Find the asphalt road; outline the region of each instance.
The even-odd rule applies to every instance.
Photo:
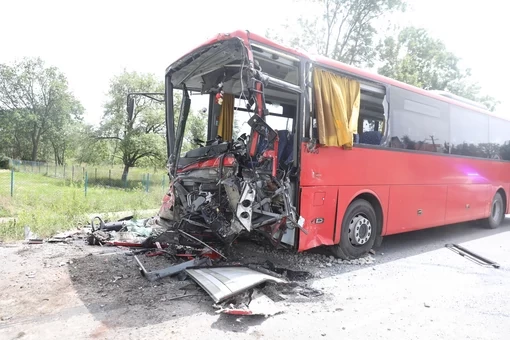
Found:
[[[87,302],[88,292],[79,295],[68,271],[59,267],[45,272],[44,281],[53,275],[59,275],[50,283],[43,283],[18,301],[15,290],[0,302],[0,314],[6,315],[13,303],[25,305],[23,317],[0,320],[0,339],[60,339],[64,338],[85,339],[139,339],[143,338],[198,339],[339,339],[508,339],[510,332],[510,226],[508,219],[503,227],[495,230],[487,230],[472,224],[444,227],[388,237],[377,251],[375,264],[367,266],[339,265],[332,268],[321,278],[313,281],[312,286],[323,291],[324,297],[298,303],[284,303],[284,313],[270,317],[239,317],[215,314],[211,301],[201,301],[199,305],[190,305],[183,301],[167,301],[149,305],[141,304],[129,305],[122,303],[95,307]],[[472,262],[445,248],[445,243],[457,243],[500,264],[501,269],[487,268]],[[37,265],[36,259],[25,258],[21,263],[11,256],[20,256],[20,251],[0,251],[6,261],[14,263],[13,267],[0,273],[14,277],[22,271],[17,266]],[[43,311],[37,299],[45,294],[51,302]],[[20,290],[14,283],[1,288]],[[117,300],[138,292],[126,291]]]

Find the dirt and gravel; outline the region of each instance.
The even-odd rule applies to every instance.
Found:
[[[313,253],[297,254],[274,250],[262,245],[245,242],[236,245],[231,255],[236,261],[246,264],[263,264],[269,261],[278,267],[311,272],[310,278],[297,284],[298,288],[287,294],[282,304],[284,313],[267,318],[254,316],[238,317],[217,314],[211,298],[192,281],[168,277],[152,283],[141,276],[133,256],[126,255],[126,249],[86,245],[83,239],[69,243],[41,244],[0,244],[0,339],[58,339],[69,337],[80,339],[125,339],[156,336],[202,338],[221,337],[225,339],[300,338],[335,338],[341,335],[354,339],[363,339],[370,335],[376,338],[408,338],[427,339],[431,336],[448,339],[448,335],[470,336],[474,339],[503,339],[510,329],[494,326],[510,319],[508,283],[510,279],[507,260],[502,261],[502,270],[496,271],[482,268],[445,249],[444,243],[486,242],[472,247],[490,257],[502,257],[510,254],[508,226],[495,230],[484,230],[472,225],[458,225],[387,238],[374,255],[350,262],[336,260],[321,248]],[[139,255],[148,269],[166,268],[171,262],[163,256],[151,257]],[[487,334],[472,329],[476,323],[490,328]],[[322,294],[299,294],[300,290],[308,287]],[[456,333],[449,329],[448,320],[460,329]]]
[[[174,315],[190,315],[194,313],[211,311],[213,302],[208,295],[191,280],[180,280],[174,277],[167,277],[151,283],[140,274],[137,263],[128,248],[91,246],[86,244],[85,239],[78,239],[67,243],[24,244],[19,243],[0,246],[0,255],[4,260],[9,259],[0,271],[2,278],[0,286],[0,318],[4,321],[14,321],[36,316],[43,316],[55,313],[69,306],[69,300],[78,299],[92,313],[107,312],[110,325],[115,327],[128,326],[135,326],[140,322],[158,323],[169,314]],[[309,281],[331,275],[341,266],[349,265],[368,266],[375,262],[371,255],[365,258],[349,261],[338,260],[319,249],[317,253],[305,253],[297,254],[287,250],[273,250],[269,245],[263,246],[245,241],[236,244],[230,251],[229,261],[246,265],[264,265],[268,262],[279,268],[310,272]],[[149,257],[142,254],[138,256],[148,270],[162,269],[176,262],[164,256]],[[296,294],[295,302],[309,301],[311,299],[301,294]],[[143,310],[144,318],[140,319],[139,315],[125,312],[132,309]],[[306,282],[300,282],[301,287],[306,287]]]

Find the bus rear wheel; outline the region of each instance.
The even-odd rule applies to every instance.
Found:
[[[374,245],[377,234],[377,227],[378,223],[375,211],[371,204],[367,201],[363,199],[358,199],[351,203],[346,211],[342,224],[340,239],[339,245],[332,246],[331,250],[334,256],[345,260],[354,259],[364,256],[371,250]]]
[[[494,197],[491,205],[490,214],[486,221],[485,226],[490,229],[494,229],[500,226],[505,216],[505,211],[504,200],[501,193],[497,192]]]

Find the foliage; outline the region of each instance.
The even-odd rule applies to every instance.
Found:
[[[277,39],[294,47],[305,49],[333,59],[354,65],[365,65],[372,66],[376,53],[374,39],[378,32],[375,23],[376,19],[396,11],[403,11],[407,8],[404,0],[296,0],[301,5],[311,6],[312,11],[297,20],[297,26],[295,22],[285,25],[286,36],[290,35],[289,39],[282,39],[276,34],[268,32],[270,38]]]
[[[190,112],[187,121],[186,126],[183,143],[182,152],[186,152],[198,146],[194,141],[199,140],[205,141],[207,137],[206,135],[207,123],[207,113],[203,111],[196,112]]]
[[[481,87],[476,83],[472,82],[470,69],[462,69],[460,65],[461,59],[447,49],[443,42],[430,36],[426,30],[413,27],[408,27],[399,32],[397,37],[389,36],[380,44],[379,53],[379,58],[382,64],[377,71],[381,74],[415,86],[429,90],[444,90],[469,99],[484,103],[493,111],[498,103],[494,98],[480,95]]]
[[[72,122],[81,118],[83,111],[81,104],[77,101],[69,90],[66,77],[55,67],[47,67],[40,58],[32,59],[25,58],[10,65],[0,63],[0,121],[1,147],[4,152],[15,158],[37,160],[40,154],[42,144],[51,145],[57,162],[63,162],[65,150],[66,128]]]
[[[0,169],[9,169],[10,161],[10,159],[6,156],[2,154],[0,154]]]
[[[124,165],[123,181],[127,177],[129,168],[136,166],[140,160],[147,158],[157,161],[164,161],[166,152],[164,106],[157,102],[144,96],[133,96],[135,104],[133,115],[129,117],[126,108],[127,94],[134,92],[163,92],[164,86],[162,82],[157,80],[153,74],[143,74],[125,71],[111,80],[110,89],[108,93],[109,99],[105,106],[105,111],[98,134],[97,140],[109,140],[115,151],[114,156],[119,157]]]

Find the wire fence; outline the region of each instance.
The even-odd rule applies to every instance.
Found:
[[[145,191],[146,192],[160,192],[165,190],[169,184],[167,173],[163,170],[155,169],[150,172],[146,169],[130,168],[126,176],[123,176],[124,170],[118,167],[117,168],[100,166],[100,167],[76,165],[57,165],[48,163],[16,160],[10,160],[11,177],[9,183],[11,196],[15,196],[14,195],[18,186],[24,184],[16,181],[17,173],[31,174],[56,179],[62,179],[65,184],[79,186],[83,186],[84,195],[86,195],[88,188],[96,186]]]
[[[126,176],[123,176],[123,167],[108,167],[72,165],[58,165],[47,163],[12,160],[9,165],[9,169],[0,170],[0,240],[21,238],[26,227],[40,236],[48,236],[60,230],[65,230],[87,222],[90,214],[102,213],[129,212],[135,213],[150,210],[156,210],[160,207],[162,199],[168,188],[169,182],[166,170],[131,168]]]

